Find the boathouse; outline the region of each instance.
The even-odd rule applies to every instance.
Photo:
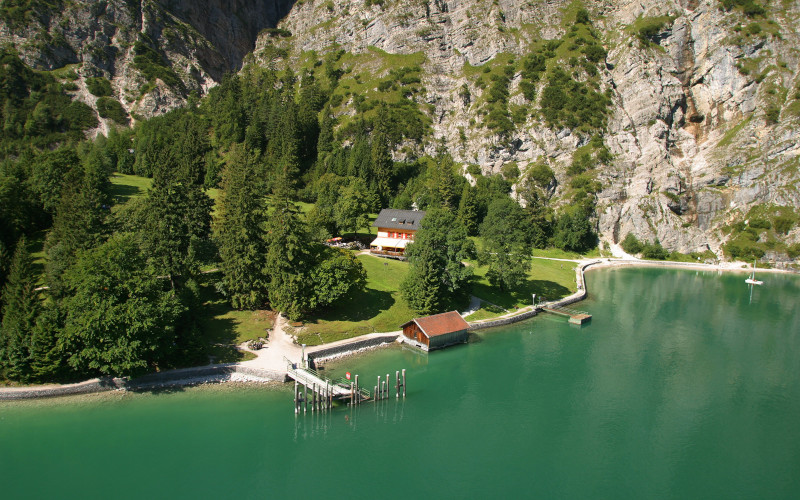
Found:
[[[437,349],[458,343],[463,343],[467,341],[469,324],[455,311],[414,319],[402,325],[404,340],[426,351]]]
[[[425,215],[424,211],[390,209],[382,209],[372,226],[377,228],[377,238],[370,245],[370,252],[375,255],[403,259],[406,246],[414,240],[414,235],[420,227],[420,223]]]

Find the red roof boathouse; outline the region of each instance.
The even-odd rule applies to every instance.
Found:
[[[403,335],[408,342],[427,351],[441,348],[454,344],[467,342],[469,325],[455,310],[444,313],[414,319],[402,325]]]

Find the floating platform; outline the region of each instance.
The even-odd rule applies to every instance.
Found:
[[[542,307],[543,311],[567,317],[570,324],[581,325],[588,323],[591,319],[592,315],[584,311],[580,311],[566,307],[551,306],[553,307]]]

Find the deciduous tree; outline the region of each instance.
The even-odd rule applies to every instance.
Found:
[[[458,304],[468,293],[472,270],[463,264],[464,260],[474,256],[475,251],[473,242],[468,239],[467,231],[450,210],[434,209],[428,211],[422,220],[420,230],[416,233],[414,242],[408,246],[406,253],[410,266],[409,272],[401,287],[403,295],[410,307],[420,314],[430,314],[444,311]]]
[[[481,262],[488,264],[489,268],[486,276],[491,284],[505,290],[516,286],[524,280],[530,268],[530,252],[527,234],[525,230],[526,225],[525,214],[521,207],[513,200],[509,198],[498,198],[491,202],[486,216],[480,230],[484,245],[481,255]]]
[[[173,346],[175,322],[182,309],[174,291],[146,265],[146,258],[131,234],[117,234],[100,246],[83,254],[76,264],[67,272],[65,281],[70,293],[64,302],[66,312],[65,323],[61,338],[69,365],[82,374],[97,374],[118,376],[138,374],[154,368],[168,355]]]

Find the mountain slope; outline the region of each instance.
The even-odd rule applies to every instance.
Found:
[[[431,152],[441,138],[459,162],[479,165],[483,173],[498,172],[513,162],[524,175],[531,166],[546,163],[555,173],[557,181],[551,204],[569,203],[587,176],[603,184],[597,195],[598,226],[603,239],[618,242],[631,232],[643,240],[658,240],[667,248],[685,252],[721,249],[722,242],[737,238],[744,229],[735,223],[755,218],[769,222],[785,216],[793,220],[790,231],[756,228],[745,232],[747,246],[784,260],[787,247],[800,241],[796,209],[799,205],[797,127],[800,110],[800,83],[797,79],[798,5],[792,2],[774,2],[764,6],[752,1],[615,2],[521,1],[355,1],[298,3],[279,26],[292,33],[290,38],[260,37],[255,54],[262,64],[281,62],[284,53],[297,66],[340,49],[347,53],[341,85],[354,87],[335,110],[341,115],[354,115],[359,100],[380,99],[379,85],[399,66],[390,59],[414,57],[420,62],[420,91],[408,96],[430,120],[430,129],[416,150]],[[600,134],[612,160],[589,140]],[[545,58],[538,69],[532,55]],[[576,111],[561,112],[577,101]],[[558,70],[565,70],[560,84]]]

